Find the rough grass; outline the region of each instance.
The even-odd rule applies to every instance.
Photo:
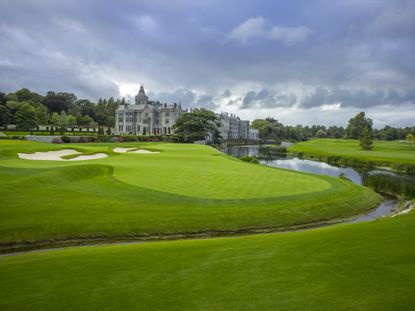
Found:
[[[0,141],[0,245],[18,243],[101,237],[115,239],[119,237],[230,230],[292,226],[353,216],[375,207],[381,198],[372,191],[339,179],[266,167],[232,158],[206,146],[159,143],[152,143],[55,145],[25,141]],[[111,156],[103,159],[73,163],[53,161],[36,161],[17,159],[17,153],[65,149],[72,148],[87,153],[106,152]],[[113,154],[112,149],[117,146],[160,150],[160,154]]]
[[[85,247],[35,253],[0,258],[0,310],[218,310],[329,310],[412,310],[415,304],[415,251],[413,238],[415,234],[415,213],[408,215],[364,223],[344,225],[284,234],[272,234],[235,238],[226,238],[93,247]]]
[[[372,162],[375,164],[390,166],[406,164],[411,165],[415,165],[415,144],[402,143],[398,141],[374,141],[373,148],[372,150],[362,150],[357,140],[333,139],[315,139],[306,142],[302,142],[294,145],[289,148],[289,152],[303,153],[305,155],[312,155],[317,157],[321,157],[326,160],[329,157],[343,157],[349,159],[360,161]]]

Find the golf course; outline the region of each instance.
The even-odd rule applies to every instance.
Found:
[[[415,216],[413,212],[368,222],[339,224],[311,229],[304,228],[339,222],[365,213],[379,205],[383,198],[370,189],[343,179],[279,169],[242,161],[224,154],[208,146],[191,144],[143,143],[50,144],[25,141],[2,140],[0,144],[0,245],[3,253],[0,257],[0,310],[88,310],[116,309],[127,310],[408,310],[415,302],[412,292],[415,287],[415,250],[413,243]],[[262,233],[286,230],[296,232]],[[72,246],[77,244],[96,244],[87,246]],[[171,238],[178,241],[156,241]]]
[[[2,198],[0,213],[0,244],[3,249],[27,245],[37,246],[75,240],[121,240],[127,238],[145,239],[178,235],[229,233],[269,229],[278,230],[336,221],[356,216],[376,207],[382,198],[370,190],[341,179],[277,169],[243,161],[226,155],[209,146],[163,143],[87,144],[68,144],[56,145],[26,141],[0,141],[0,194]],[[104,154],[108,157],[83,161],[69,161],[77,158],[72,155],[63,156],[61,161],[21,159],[17,156],[69,149],[78,153],[74,156]],[[139,148],[153,153],[113,152],[119,148]]]

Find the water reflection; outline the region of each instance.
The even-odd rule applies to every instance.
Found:
[[[368,175],[381,174],[388,174],[405,178],[410,178],[409,176],[397,174],[392,172],[377,170],[367,170],[361,168],[357,169],[350,167],[343,167],[331,165],[327,163],[296,158],[286,153],[282,153],[277,146],[277,148],[255,145],[248,145],[246,146],[232,146],[224,148],[222,151],[228,154],[236,157],[249,156],[256,156],[261,164],[279,168],[325,175],[336,177],[342,175],[352,181],[352,182],[361,185],[366,183]],[[375,219],[390,214],[393,210],[397,203],[396,199],[386,198],[378,207],[367,214],[352,221],[353,222],[360,222]]]
[[[296,158],[284,158],[286,159],[265,160],[261,160],[259,163],[274,167],[289,169],[299,171],[332,176],[337,178],[341,173],[346,177],[352,181],[357,184],[362,184],[362,177],[360,173],[355,170],[351,168],[343,167],[337,167],[323,162],[319,162]]]

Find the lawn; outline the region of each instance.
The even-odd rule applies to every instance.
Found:
[[[229,310],[377,310],[413,310],[415,305],[415,250],[413,238],[415,234],[415,213],[407,215],[364,223],[340,225],[298,232],[240,237],[105,246],[79,247],[61,250],[39,252],[0,258],[0,310]]]
[[[303,154],[321,157],[336,156],[363,161],[368,161],[383,165],[395,165],[406,164],[415,165],[415,144],[402,143],[399,141],[374,141],[373,148],[372,150],[362,150],[357,140],[335,139],[315,139],[305,142],[297,143],[289,148],[289,152],[302,152]]]
[[[340,179],[271,168],[238,160],[207,146],[184,144],[152,143],[104,144],[80,144],[56,145],[24,141],[6,141],[0,141],[0,246],[5,247],[9,244],[30,243],[47,243],[58,240],[98,238],[103,239],[118,239],[128,237],[142,237],[175,234],[199,233],[226,230],[230,231],[293,226],[349,217],[363,212],[376,206],[381,198],[370,190]],[[73,148],[85,153],[106,152],[110,157],[102,159],[78,162],[39,161],[18,159],[17,153],[55,150]],[[111,150],[118,146],[144,148],[161,151],[156,154],[116,154]]]

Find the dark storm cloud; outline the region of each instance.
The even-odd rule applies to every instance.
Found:
[[[172,92],[159,92],[161,93],[148,92],[148,95],[152,98],[158,100],[162,102],[175,103],[181,103],[183,107],[188,108],[196,108],[200,107],[208,109],[216,109],[217,107],[214,97],[210,95],[203,94],[199,94],[194,91],[186,89],[178,89]]]
[[[248,109],[256,107],[259,108],[271,108],[290,107],[294,106],[298,100],[294,94],[275,94],[267,89],[263,89],[258,92],[250,91],[246,94],[242,101],[242,106],[241,104],[240,109]]]
[[[413,57],[415,53],[415,1],[408,0],[316,1],[252,1],[247,0],[213,1],[138,1],[128,0],[115,2],[107,0],[63,1],[41,0],[2,0],[0,6],[0,91],[13,91],[21,87],[27,87],[43,93],[49,90],[71,91],[82,97],[92,98],[116,96],[123,85],[143,83],[164,101],[177,102],[193,107],[198,104],[216,108],[219,102],[228,103],[245,111],[251,109],[285,107],[317,107],[339,101],[344,109],[348,107],[373,108],[382,105],[414,105],[410,90],[415,80],[415,63]],[[282,93],[288,84],[295,87]]]

